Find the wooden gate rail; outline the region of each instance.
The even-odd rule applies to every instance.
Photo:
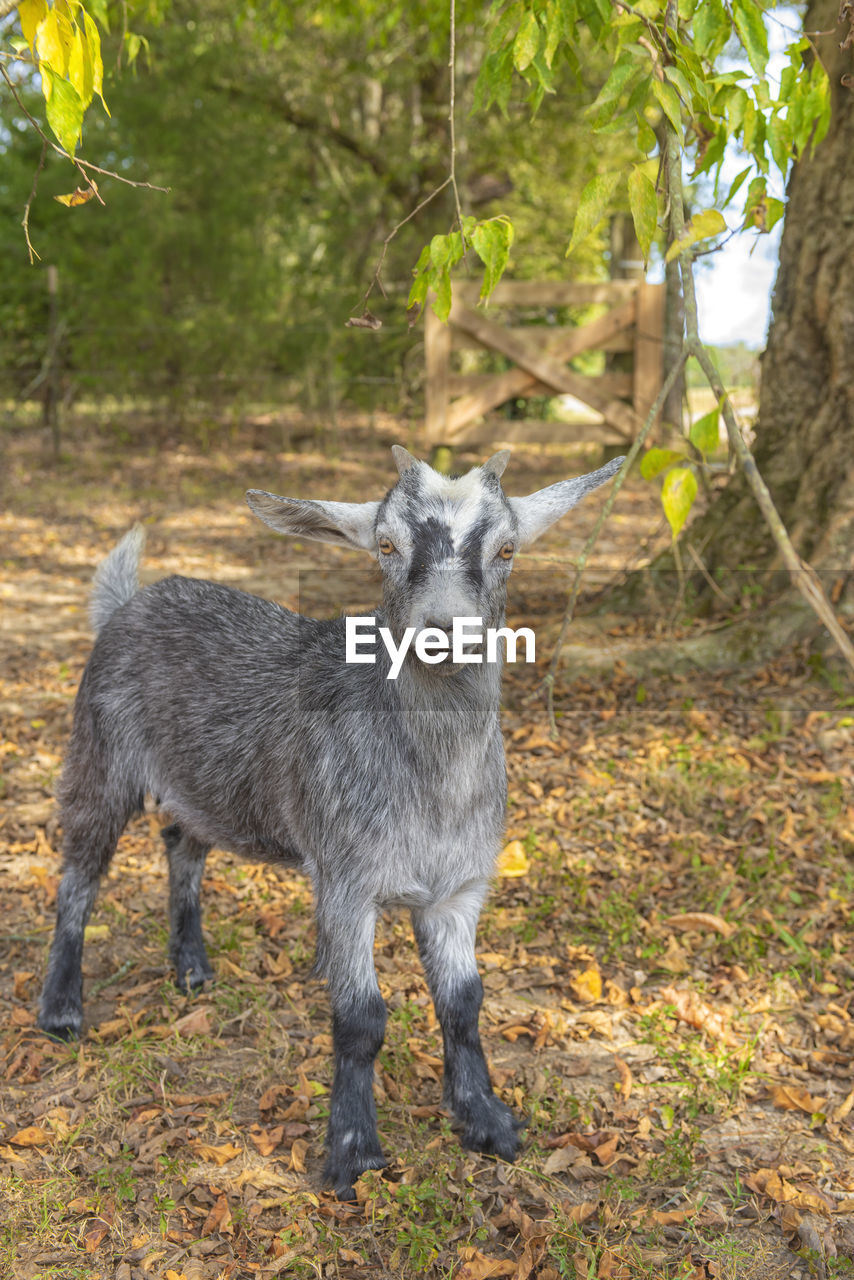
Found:
[[[480,429],[476,425],[486,413],[508,400],[527,396],[572,395],[602,416],[605,431],[598,438],[629,440],[637,433],[661,385],[664,306],[664,285],[621,280],[599,283],[501,281],[491,296],[489,313],[474,308],[479,294],[475,282],[456,283],[448,326],[442,324],[428,308],[425,324],[426,384],[426,435],[428,444],[460,444]],[[499,322],[495,312],[506,308],[581,306],[596,303],[612,304],[607,312],[583,326],[515,326]],[[515,367],[498,374],[453,374],[450,369],[452,350],[466,347],[495,351],[513,362]],[[608,372],[597,377],[580,375],[568,367],[568,361],[589,350],[633,351],[633,372]],[[542,424],[553,429],[541,434],[561,438],[555,427],[565,426],[568,439],[577,435],[568,424]],[[586,423],[585,439],[597,439],[597,426]]]

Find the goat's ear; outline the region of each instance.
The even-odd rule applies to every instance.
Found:
[[[487,461],[483,463],[481,469],[482,471],[493,475],[497,478],[501,477],[509,461],[511,454],[509,448],[498,452],[491,456]]]
[[[519,543],[521,547],[527,546],[589,493],[609,480],[620,468],[625,458],[620,457],[591,473],[560,482],[538,491],[526,497],[512,497],[507,500],[517,519]]]
[[[293,499],[258,490],[248,490],[245,499],[255,515],[275,530],[287,535],[374,551],[375,546],[375,523],[380,504],[376,501],[364,503],[343,503]]]
[[[396,444],[391,446],[392,455],[400,475],[402,475],[413,466],[417,465],[418,461],[411,453],[402,446]]]

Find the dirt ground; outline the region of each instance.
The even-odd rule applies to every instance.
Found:
[[[379,496],[391,481],[394,423],[353,424],[331,442],[289,429],[273,448],[264,426],[183,446],[111,423],[73,427],[58,466],[47,461],[37,433],[9,433],[0,525],[0,1276],[188,1280],[278,1276],[539,1277],[771,1278],[854,1275],[854,1110],[851,925],[854,896],[853,699],[821,659],[802,646],[759,668],[640,677],[618,662],[600,676],[557,681],[558,742],[550,740],[539,688],[564,602],[567,572],[599,510],[591,498],[519,562],[511,618],[537,623],[538,665],[508,671],[504,715],[510,785],[507,848],[480,930],[484,1040],[497,1090],[529,1123],[516,1165],[463,1152],[441,1107],[441,1042],[406,918],[388,918],[377,935],[376,964],[391,1018],[375,1081],[381,1132],[390,1168],[359,1180],[357,1207],[341,1205],[320,1184],[331,1045],[325,989],[313,979],[310,887],[303,877],[211,854],[204,883],[205,927],[217,982],[191,1001],[176,992],[166,962],[166,876],[156,813],[137,818],[123,837],[86,932],[86,1038],[72,1046],[49,1044],[34,1026],[58,880],[60,838],[53,799],[77,684],[91,643],[85,604],[94,565],[136,519],[147,525],[146,580],[174,571],[211,578],[315,611],[371,602],[375,585],[351,552],[282,540],[252,520],[241,499],[246,486],[345,500]],[[594,554],[587,585],[594,593],[645,561],[666,539],[654,487],[630,482]],[[589,601],[573,637],[607,654],[614,641],[665,639],[706,623],[659,612],[653,594],[645,616],[598,615]],[[583,450],[518,449],[503,482],[518,494],[597,465]]]

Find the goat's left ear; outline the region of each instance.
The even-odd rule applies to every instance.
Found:
[[[378,501],[363,503],[346,503],[293,499],[254,489],[246,492],[246,500],[255,515],[278,532],[288,535],[372,551],[375,547],[375,523],[380,504]]]
[[[590,474],[559,482],[525,497],[512,497],[507,500],[517,519],[519,546],[524,547],[531,543],[589,493],[609,480],[620,468],[625,458],[619,457]]]

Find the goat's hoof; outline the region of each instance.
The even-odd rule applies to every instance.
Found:
[[[389,1161],[378,1147],[375,1152],[362,1154],[349,1149],[340,1157],[330,1154],[324,1167],[323,1178],[324,1183],[332,1185],[337,1199],[344,1202],[354,1202],[356,1198],[354,1184],[360,1175],[370,1169],[380,1169],[386,1167]]]
[[[175,972],[175,984],[179,991],[186,995],[191,995],[201,989],[207,981],[213,981],[215,975],[206,957],[202,961],[197,958],[179,962],[173,961]]]
[[[49,1039],[57,1042],[68,1043],[80,1038],[82,1021],[70,1023],[66,1022],[56,1022],[39,1019],[39,1027]]]
[[[515,1117],[508,1107],[497,1098],[493,1096],[484,1101],[481,1107],[470,1109],[465,1121],[461,1142],[464,1148],[486,1154],[495,1155],[509,1162],[514,1161],[522,1142],[518,1133],[528,1125],[526,1120]]]

